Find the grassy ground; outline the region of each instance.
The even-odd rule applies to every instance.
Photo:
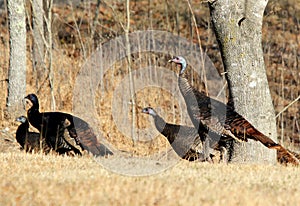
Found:
[[[129,177],[109,172],[90,158],[85,157],[81,158],[34,154],[32,155],[15,152],[13,153],[0,153],[0,160],[1,167],[0,176],[0,205],[118,205],[297,205],[300,200],[299,193],[300,187],[299,168],[267,165],[235,165],[213,164],[206,163],[200,164],[181,161],[175,166],[168,170],[159,174],[142,177]]]

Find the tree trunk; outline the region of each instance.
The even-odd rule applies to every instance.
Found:
[[[43,0],[32,0],[32,18],[33,38],[33,66],[34,70],[36,73],[36,89],[38,90],[43,80],[45,80],[46,76],[45,65],[44,61],[45,57],[44,48],[44,43],[43,39],[44,35],[44,15]]]
[[[26,34],[25,13],[24,0],[8,0],[8,5],[9,27],[10,39],[9,43],[10,47],[9,72],[8,74],[9,82],[8,86],[7,109],[7,118],[14,118],[18,115],[24,113],[24,109],[22,104],[22,100],[26,91]]]
[[[245,117],[257,129],[277,142],[276,131],[275,113],[269,89],[265,70],[261,40],[262,36],[261,32],[263,17],[263,13],[268,1],[266,0],[239,0],[223,1],[217,0],[209,3],[211,16],[212,21],[221,52],[223,62],[230,91],[230,94],[235,106],[236,111]],[[233,162],[252,162],[259,163],[263,162],[276,163],[276,152],[265,147],[261,143],[250,140],[245,143],[237,143],[234,147],[234,153]]]

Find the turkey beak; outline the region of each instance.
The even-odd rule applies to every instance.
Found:
[[[147,113],[147,111],[144,107],[144,109],[142,109],[142,113]]]
[[[172,63],[173,61],[173,59],[171,59],[167,61],[169,62],[167,63]]]

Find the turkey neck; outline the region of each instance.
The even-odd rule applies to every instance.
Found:
[[[182,72],[184,73],[179,74],[178,82],[180,90],[182,94],[186,101],[190,99],[190,98],[187,97],[192,97],[191,95],[195,96],[194,95],[193,92],[193,88],[188,81],[187,73],[186,72]]]
[[[168,140],[170,144],[172,144],[174,140],[174,135],[172,135],[172,128],[170,128],[170,124],[166,123],[165,120],[158,115],[154,116],[152,117],[154,117],[155,125],[158,131],[165,136]]]
[[[203,101],[205,99],[205,95],[201,92],[200,92],[190,85],[190,84],[188,80],[187,73],[184,72],[179,74],[178,81],[178,85],[181,93],[185,100],[188,112],[195,127],[201,137],[202,139],[203,137],[205,132],[208,132],[209,128],[203,124],[200,120],[196,120],[196,119],[191,117],[197,116],[195,117],[201,117],[201,112],[199,108],[199,102]]]
[[[185,72],[180,74],[179,73],[178,84],[179,88],[181,93],[185,100],[189,114],[190,116],[199,115],[200,117],[200,113],[197,115],[198,114],[193,114],[198,108],[198,101],[201,99],[196,99],[200,97],[198,97],[198,93],[201,94],[203,93],[196,91],[196,89],[191,86],[187,78],[187,74]],[[192,109],[193,107],[195,111],[193,113]]]
[[[25,138],[27,137],[28,127],[29,129],[29,124],[27,120],[26,121],[26,122],[21,124],[18,128],[16,132],[16,136],[17,142],[19,142],[23,147],[25,143]]]
[[[166,125],[166,123],[163,118],[162,118],[158,115],[154,116],[153,116],[155,124],[155,125],[157,129],[160,133],[163,133],[163,131]]]
[[[32,125],[33,126],[39,130],[39,131],[41,130],[42,122],[42,117],[40,112],[39,111],[39,107],[35,105],[34,105],[28,110],[27,114],[28,118],[28,120]]]

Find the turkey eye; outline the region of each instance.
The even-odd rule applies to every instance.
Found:
[[[174,59],[179,60],[179,58],[177,57]]]

